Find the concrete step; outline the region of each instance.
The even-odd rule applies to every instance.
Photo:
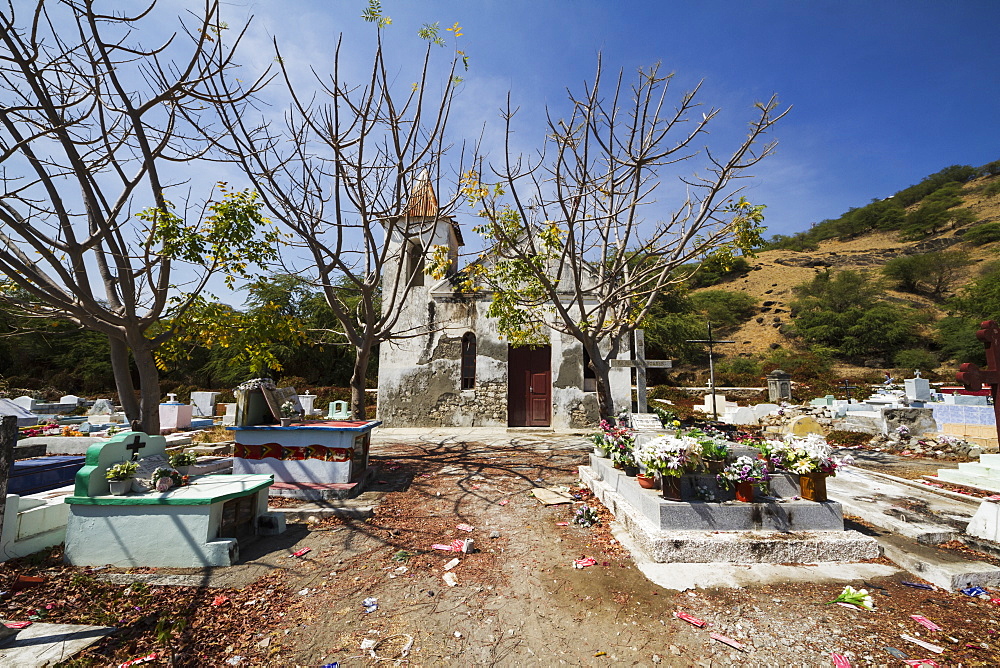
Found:
[[[883,477],[871,475],[856,467],[848,467],[838,472],[837,476],[827,479],[828,495],[833,499],[841,503],[845,515],[854,515],[877,527],[900,534],[918,542],[933,544],[954,539],[962,533],[979,505],[942,496],[933,492],[894,482]]]
[[[948,482],[964,485],[969,485],[996,492],[1000,492],[1000,481],[996,478],[965,473],[961,471],[953,469],[942,469],[938,471],[938,479]]]
[[[980,455],[980,463],[989,466],[994,466],[1000,468],[1000,454],[990,454],[988,453]]]
[[[1000,583],[1000,567],[985,562],[968,560],[947,551],[919,543],[899,535],[885,534],[877,538],[887,557],[907,571],[949,591],[956,591],[971,586],[980,586],[986,588],[996,588]]]
[[[1000,479],[1000,470],[975,462],[964,462],[958,464],[958,470],[964,473],[981,476],[990,476],[992,475]]]
[[[339,517],[353,519],[365,519],[374,516],[374,505],[349,499],[347,500],[335,500],[313,503],[307,503],[292,507],[270,508],[268,512],[284,514],[287,522],[306,523],[313,519],[322,520],[331,517]]]

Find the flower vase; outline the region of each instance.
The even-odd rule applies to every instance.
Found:
[[[707,466],[708,473],[712,475],[717,475],[722,473],[725,467],[726,463],[724,460],[709,460],[706,462]]]
[[[622,466],[626,476],[631,477],[636,477],[639,471],[638,466],[634,465],[628,465],[626,464]]]
[[[647,489],[655,489],[655,475],[651,473],[649,474],[640,474],[636,476],[637,481],[642,488]]]
[[[593,450],[594,455],[601,458],[608,458],[609,454],[607,449],[595,446]]]
[[[280,426],[283,427],[288,427],[291,425],[292,419],[291,417],[281,417],[280,420]]]
[[[749,503],[753,503],[754,491],[754,484],[748,481],[736,483],[736,500],[740,502]]]
[[[665,475],[661,477],[662,491],[662,495],[665,500],[676,501],[682,501],[681,486],[681,476]]]
[[[827,474],[820,472],[811,472],[811,473],[800,475],[799,479],[800,483],[800,496],[805,500],[817,502],[824,502],[828,500],[827,496],[826,481]]]
[[[125,479],[123,480],[108,480],[109,484],[110,494],[116,496],[121,496],[126,494],[132,486],[132,479]]]

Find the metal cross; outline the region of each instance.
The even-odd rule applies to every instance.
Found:
[[[614,368],[634,367],[636,371],[637,405],[637,413],[648,413],[647,385],[647,368],[672,368],[672,360],[647,360],[645,356],[644,330],[639,329],[634,331],[634,360],[610,360],[610,366]]]
[[[860,389],[856,386],[851,386],[849,379],[845,379],[842,381],[843,385],[842,389],[846,392],[847,400],[848,404],[852,403],[851,402],[851,390]]]
[[[716,344],[737,343],[735,341],[727,340],[716,340],[712,335],[712,326],[710,321],[707,321],[708,340],[686,340],[690,343],[708,343],[709,351],[710,389],[712,396],[713,420],[718,422],[717,403],[715,389],[714,362],[713,360],[714,346]]]
[[[998,438],[1000,438],[1000,405],[997,400],[1000,389],[1000,328],[996,321],[989,320],[981,323],[981,329],[977,331],[976,337],[984,343],[988,369],[980,369],[975,363],[964,363],[960,366],[960,370],[956,375],[956,379],[969,391],[980,391],[983,385],[989,385],[995,413]]]
[[[145,447],[145,444],[141,442],[141,438],[139,434],[136,434],[132,443],[125,446],[127,450],[132,451],[132,460],[136,460],[138,457],[138,451]]]

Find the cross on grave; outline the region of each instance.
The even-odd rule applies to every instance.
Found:
[[[686,340],[690,343],[706,343],[709,347],[710,390],[712,398],[713,420],[718,421],[716,394],[715,391],[714,362],[714,344],[736,343],[731,340],[718,340],[713,338],[711,321],[707,321],[708,338],[704,340]]]
[[[138,452],[145,447],[145,443],[141,443],[141,438],[139,434],[136,434],[133,439],[132,443],[125,445],[126,449],[132,452],[132,460],[136,460],[138,457]]]
[[[989,385],[995,413],[998,438],[1000,438],[1000,405],[997,400],[1000,389],[1000,328],[996,321],[989,320],[981,323],[981,329],[977,331],[976,337],[984,343],[988,369],[981,369],[974,363],[963,363],[956,375],[957,381],[963,384],[966,390],[973,391],[980,391],[983,385]]]
[[[847,379],[845,379],[841,382],[843,383],[842,388],[846,394],[848,404],[852,403],[851,402],[851,391],[853,390],[860,389],[856,386],[850,385],[850,381]]]
[[[634,360],[610,360],[610,366],[613,368],[634,367],[636,371],[637,413],[648,413],[647,384],[647,368],[672,368],[672,360],[647,360],[645,356],[644,330],[638,329],[634,333]]]

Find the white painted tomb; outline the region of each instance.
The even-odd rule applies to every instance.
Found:
[[[190,427],[192,419],[193,410],[193,406],[176,401],[176,395],[171,392],[168,396],[168,401],[160,404],[159,407],[160,427],[161,431],[184,429]]]
[[[0,537],[0,562],[10,559],[26,556],[38,551],[64,542],[68,512],[68,508],[63,499],[71,493],[68,487],[30,495],[7,494],[3,528]]]
[[[212,475],[193,477],[189,485],[171,488],[165,492],[132,493],[121,496],[111,496],[105,474],[110,465],[131,459],[134,453],[148,456],[165,455],[166,438],[138,432],[124,432],[107,441],[91,446],[87,453],[87,464],[78,472],[73,496],[64,499],[70,508],[66,531],[65,561],[70,564],[94,566],[109,564],[119,567],[196,567],[233,565],[239,558],[239,538],[256,534],[271,535],[284,531],[284,515],[267,512],[267,490],[274,483],[270,475]]]
[[[190,397],[194,416],[207,417],[213,417],[215,412],[215,398],[221,393],[217,392],[191,392]]]
[[[928,379],[918,377],[917,378],[907,379],[904,382],[906,399],[911,402],[916,401],[923,402],[927,402],[931,401],[931,393]]]

